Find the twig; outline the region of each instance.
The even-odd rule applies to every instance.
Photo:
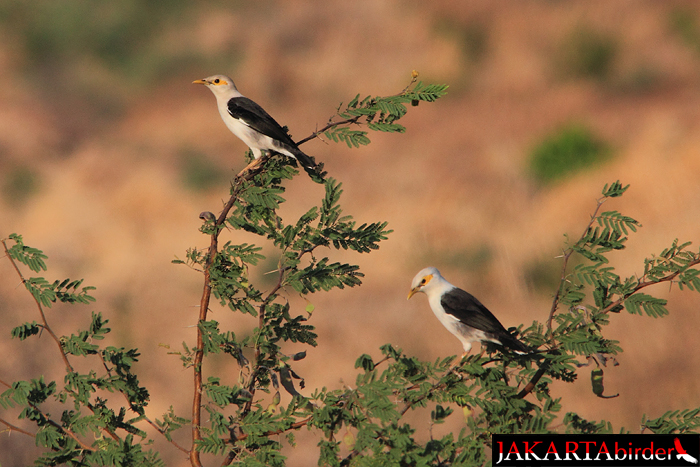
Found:
[[[329,123],[324,127],[319,130],[314,131],[311,135],[303,139],[296,143],[298,146],[315,138],[317,138],[321,134],[328,130],[337,126],[348,124],[355,124],[363,117],[368,117],[365,115],[359,115],[357,116],[336,122],[332,122],[333,116],[329,119]],[[388,98],[400,96],[406,93],[412,85],[416,83],[418,74],[415,70],[412,74],[411,80],[407,86],[399,93],[392,96],[387,96]],[[340,111],[340,105],[337,110],[338,114]]]
[[[560,296],[563,287],[566,280],[566,272],[568,267],[568,263],[574,251],[571,247],[564,251],[560,281],[560,285],[556,291],[548,317],[547,322],[547,327],[551,346],[553,351],[558,348],[552,328],[552,324],[554,316],[558,308]],[[518,398],[523,398],[533,391],[539,381],[545,374],[549,366],[545,360],[530,380],[517,395]],[[592,226],[600,209],[608,197],[602,197],[597,200],[597,205],[593,213],[589,222],[580,238],[584,236]]]
[[[640,290],[646,287],[660,283],[671,281],[681,274],[682,271],[677,271],[673,273],[656,280],[650,280],[640,281],[631,292],[621,297],[601,310],[601,312],[606,313],[621,304],[631,296]],[[696,259],[690,262],[685,266],[685,270],[694,266],[700,264],[700,255]]]
[[[251,373],[251,377],[247,389],[252,395],[244,407],[242,414],[243,417],[251,410],[253,402],[253,397],[255,393],[255,388],[258,376],[258,372],[260,368],[260,343],[258,339],[255,344],[254,356],[255,362],[255,367]],[[265,324],[265,318],[266,308],[272,297],[281,289],[284,276],[285,268],[280,268],[279,273],[278,282],[268,294],[260,306],[259,311],[259,323],[258,328],[261,332]]]
[[[43,327],[49,334],[58,347],[59,351],[64,363],[67,372],[73,372],[74,370],[68,359],[68,358],[59,339],[48,324],[42,305],[36,297],[32,294],[32,297],[37,306],[42,321]],[[10,254],[5,240],[3,238],[2,242],[5,253],[23,284],[26,286],[27,282],[17,265],[15,261]]]
[[[49,415],[43,412],[33,403],[27,402],[27,405],[33,409],[45,419],[47,423],[58,429],[61,432],[65,434],[75,441],[82,449],[92,452],[94,449],[84,443],[72,432],[51,419]],[[30,436],[35,437],[35,435],[8,423],[0,418],[0,422],[8,426],[11,431],[14,430]],[[0,384],[1,384],[9,388],[13,387],[10,384],[0,379]],[[105,429],[108,433],[110,432]]]
[[[4,420],[4,419],[0,418],[0,423],[1,423],[7,426],[10,432],[15,431],[29,436],[35,438],[35,434],[32,433],[22,429]]]
[[[569,260],[574,251],[571,247],[564,252],[560,281],[560,285],[555,294],[547,321],[547,326],[551,344],[556,346],[552,332],[552,323],[554,315],[558,307],[560,294],[564,283],[566,279],[566,273]],[[591,217],[591,219],[580,238],[583,238],[593,224],[600,209],[607,198],[603,197],[597,200],[597,205]]]
[[[147,416],[143,415],[143,419],[157,431],[162,435],[165,436],[165,430],[161,428],[149,418]],[[189,451],[187,449],[180,445],[176,442],[174,440],[170,439],[171,440],[168,440],[172,445],[181,451],[186,454],[189,454]]]
[[[266,437],[273,436],[285,433],[285,432],[298,429],[304,427],[313,419],[313,415],[303,419],[296,422],[292,423],[289,427],[276,430],[268,431],[261,436]],[[250,435],[243,433],[236,437],[236,442],[241,441],[246,439]]]
[[[303,139],[296,143],[298,145],[305,143],[315,138],[319,137],[319,135],[330,129],[340,125],[349,124],[355,124],[363,116],[356,116],[351,118],[340,121],[328,123],[326,126],[319,130],[314,131],[311,135]]]

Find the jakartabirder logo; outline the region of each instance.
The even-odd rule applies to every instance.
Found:
[[[700,435],[631,435],[627,434],[613,435],[550,435],[499,435],[493,434],[492,465],[500,467],[561,465],[592,466],[687,466],[697,464],[700,451]]]

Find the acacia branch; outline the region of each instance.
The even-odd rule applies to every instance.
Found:
[[[245,184],[263,170],[266,161],[270,156],[267,151],[262,157],[245,168],[235,177],[232,183],[231,193],[229,198],[213,225],[213,232],[210,237],[210,244],[204,269],[204,285],[200,302],[198,323],[206,322],[212,290],[210,282],[211,268],[218,252],[218,238],[228,215],[238,198]],[[190,452],[190,459],[193,466],[201,466],[198,452],[195,448],[196,441],[202,439],[200,430],[201,420],[202,381],[203,345],[203,338],[201,330],[197,326],[197,341],[195,354],[193,362],[194,370],[194,391],[192,413],[192,430],[193,446]],[[259,320],[260,330],[263,326],[265,306],[269,298],[281,288],[282,271],[278,283],[261,306]],[[300,141],[298,145],[317,137],[319,133],[335,125],[330,125]],[[257,371],[254,370],[249,389],[253,394]],[[259,347],[256,347],[256,365],[259,355]],[[246,406],[246,411],[250,410],[252,399]],[[342,121],[335,124],[342,124]]]
[[[335,122],[331,121],[336,117],[332,116],[329,120],[328,124],[319,130],[314,131],[312,134],[296,143],[298,146],[315,138],[316,138],[321,134],[328,130],[338,126],[356,124],[363,117],[367,117],[367,115],[358,115],[356,116]],[[412,85],[416,83],[418,77],[418,73],[414,71],[412,74],[411,80],[407,86],[399,93],[391,96],[386,96],[389,98],[397,97],[406,94],[406,93]],[[339,112],[340,107],[338,109]]]
[[[641,281],[634,287],[632,291],[617,299],[601,310],[602,313],[608,313],[613,309],[623,304],[628,298],[642,289],[653,285],[674,280],[683,271],[676,271],[668,275],[658,279]],[[531,392],[545,373],[549,365],[548,366],[545,361],[542,365],[520,392],[517,397],[522,398]],[[700,254],[694,260],[690,262],[685,266],[684,270],[700,264]],[[552,314],[550,314],[550,318],[548,322],[549,329],[551,334],[551,324]],[[569,250],[567,260],[572,250]],[[556,345],[552,336],[552,343]],[[557,299],[555,295],[555,304]]]
[[[229,198],[213,225],[213,232],[210,236],[210,244],[204,269],[204,282],[202,295],[200,301],[198,324],[206,321],[207,317],[212,290],[211,285],[211,268],[218,252],[218,238],[228,215],[236,202],[245,184],[264,169],[265,161],[270,157],[267,151],[259,160],[255,161],[241,171],[233,180]],[[195,467],[201,467],[199,452],[196,447],[197,441],[201,440],[202,382],[202,366],[204,354],[203,349],[203,337],[201,329],[197,325],[196,348],[193,361],[194,373],[194,391],[192,407],[192,447],[189,452],[191,465]],[[300,145],[318,136],[320,132],[343,122],[337,123],[315,133],[296,144]],[[261,306],[259,321],[261,330],[264,324],[264,314],[267,298]],[[253,394],[257,375],[257,368],[253,373],[249,387]],[[281,275],[278,284],[268,295],[268,299],[281,288]],[[247,403],[245,411],[249,411],[252,403],[252,399]],[[259,347],[256,347],[256,366],[259,355]]]
[[[211,276],[211,268],[218,252],[218,237],[229,213],[243,188],[245,182],[250,181],[254,176],[262,171],[266,160],[270,156],[267,150],[264,156],[247,167],[236,176],[232,184],[230,197],[219,216],[214,223],[210,241],[210,245],[204,269],[204,285],[200,302],[198,323],[206,322],[212,290],[210,282]],[[199,452],[195,445],[201,438],[202,382],[203,344],[203,337],[201,329],[197,326],[197,340],[195,353],[193,361],[194,373],[194,392],[192,408],[192,448],[190,452],[190,462],[193,467],[201,467]],[[301,145],[317,137],[326,131],[337,126],[356,124],[363,116],[359,115],[339,121],[330,121],[322,128],[315,131],[307,137],[300,140],[296,144]],[[265,324],[265,315],[266,307],[282,287],[285,270],[282,267],[277,285],[268,294],[260,306],[259,313],[259,328],[261,332]],[[251,373],[251,378],[247,388],[250,393],[254,393],[260,367],[260,345],[256,342],[255,351],[255,367]],[[411,82],[399,95],[407,93],[408,88],[417,80],[417,73],[413,73]],[[251,409],[253,401],[252,396],[243,409],[243,415]],[[228,463],[232,462],[236,455],[232,450],[227,459]],[[310,418],[305,421],[297,422],[305,424],[309,422]],[[301,253],[312,252],[315,247]]]
[[[31,294],[41,317],[43,328],[47,331],[58,347],[59,351],[64,363],[67,372],[73,372],[74,370],[68,359],[67,355],[64,350],[60,340],[50,327],[47,321],[42,305],[34,294]],[[6,256],[11,263],[22,283],[26,286],[27,282],[15,261],[10,254],[5,240],[3,238],[2,243]]]
[[[560,295],[566,280],[566,273],[569,260],[574,251],[571,247],[564,251],[563,261],[560,279],[560,285],[555,294],[547,321],[548,334],[550,335],[550,341],[554,347],[556,344],[552,331],[552,322],[555,314],[558,307]],[[577,242],[581,240],[592,226],[596,219],[600,209],[608,197],[602,197],[597,200],[597,205],[591,218],[583,233]]]
[[[165,437],[166,430],[161,428],[155,423],[147,416],[146,417],[145,412],[139,414],[146,422],[158,432]],[[112,376],[113,374],[104,358],[104,353],[102,353],[100,359],[104,369],[108,376]],[[167,440],[175,447],[188,455],[190,451],[180,445],[172,439],[168,440],[166,436],[166,440]],[[126,393],[121,390],[118,390],[126,400],[128,405],[131,407],[131,403]]]
[[[31,437],[35,438],[35,434],[32,433],[22,429],[12,424],[1,418],[0,419],[0,423],[8,427],[8,430],[10,433],[14,431],[27,435]]]
[[[94,449],[81,441],[73,432],[67,429],[51,419],[49,415],[43,412],[34,404],[27,401],[27,405],[33,409],[44,418],[46,422],[59,430],[59,432],[63,433],[72,439],[84,450],[92,452]],[[2,423],[9,427],[11,431],[17,431],[33,437],[36,435],[10,424],[2,419],[0,419],[0,423]],[[11,385],[0,379],[0,384],[1,384],[11,389]]]
[[[204,284],[200,304],[196,340],[196,348],[193,362],[194,372],[194,391],[192,409],[192,447],[189,452],[191,465],[195,467],[201,467],[199,451],[196,447],[196,443],[201,439],[202,383],[202,366],[204,354],[203,347],[203,335],[199,324],[206,322],[212,290],[211,285],[211,268],[218,252],[218,238],[228,215],[235,203],[245,183],[249,181],[262,170],[269,155],[265,154],[262,158],[242,170],[235,178],[232,184],[230,197],[214,224],[214,230],[210,237],[210,244],[204,269]]]
[[[700,264],[700,254],[695,259],[687,264],[682,271],[680,270],[658,279],[646,280],[642,280],[636,285],[632,291],[616,300],[601,310],[604,313],[608,313],[613,309],[622,304],[631,296],[640,290],[646,287],[660,283],[672,281],[684,271],[694,266]]]
[[[676,271],[661,278],[648,280],[640,280],[631,292],[627,293],[600,310],[603,313],[608,313],[612,310],[621,305],[630,297],[642,289],[659,283],[672,281],[676,278],[684,271],[696,265],[700,264],[700,255],[698,255],[681,270]],[[552,323],[555,313],[558,308],[560,294],[566,279],[566,273],[568,262],[574,251],[572,247],[565,251],[561,275],[561,281],[560,286],[555,294],[548,318],[547,323],[548,332],[553,349],[557,349],[557,344],[552,331]],[[535,386],[546,372],[549,366],[545,361],[531,379],[520,392],[517,397],[522,398],[534,390]],[[582,239],[592,226],[596,219],[600,208],[608,197],[604,197],[599,199],[595,210],[579,241]]]
[[[414,405],[432,396],[434,392],[445,389],[448,384],[444,382],[436,382],[426,393],[411,401],[406,401],[403,406],[398,412],[399,416],[397,420],[401,419]],[[349,465],[354,458],[360,454],[359,450],[353,448],[348,455],[341,459],[339,465],[344,467]],[[405,391],[410,391],[421,387],[417,384],[414,384],[405,389]]]
[[[80,440],[73,432],[63,427],[59,424],[51,419],[50,419],[48,415],[42,412],[33,404],[29,403],[28,405],[38,412],[45,419],[47,423],[56,428],[62,433],[74,440],[79,445],[82,450],[90,452],[94,451],[94,449]],[[0,423],[1,423],[7,426],[10,432],[16,431],[35,438],[36,435],[11,424],[0,417]]]
[[[287,427],[269,431],[261,435],[264,437],[275,436],[283,433],[301,428],[307,425],[313,418],[313,416],[309,416],[309,417],[299,420],[291,424]],[[237,436],[236,436],[235,440],[232,440],[226,441],[230,443],[246,440],[250,435],[243,433]]]
[[[356,116],[351,118],[340,121],[334,122],[329,122],[326,126],[319,130],[314,131],[312,134],[296,143],[298,145],[300,145],[318,137],[321,134],[328,130],[337,126],[348,124],[353,124],[357,123],[362,116]]]
[[[564,287],[566,279],[566,274],[568,267],[568,263],[574,251],[571,247],[564,251],[560,280],[560,284],[555,294],[550,310],[547,321],[547,328],[551,346],[554,351],[558,346],[552,328],[552,324],[554,316],[558,308],[561,292]],[[535,373],[528,383],[526,384],[516,397],[523,398],[533,391],[539,381],[545,374],[549,366],[545,361]],[[578,241],[582,239],[593,225],[602,206],[608,197],[602,197],[597,200],[597,204],[589,222]]]
[[[61,342],[57,335],[53,331],[47,321],[42,305],[34,294],[31,294],[36,305],[42,321],[42,326],[49,334],[58,347],[59,352],[65,365],[65,369],[67,373],[73,373],[74,369],[70,362]],[[32,403],[27,404],[46,418],[48,422],[72,438],[84,449],[90,450],[90,447],[82,443],[71,431],[64,428],[59,424],[51,420],[47,415],[43,414],[39,408]],[[5,239],[1,240],[6,256],[11,263],[22,283],[26,286],[27,282],[15,261],[10,254]],[[119,439],[115,433],[107,427],[103,427],[102,430],[115,440]],[[90,411],[94,413],[93,405],[87,402],[86,406]],[[8,387],[12,387],[2,380],[0,382]],[[77,398],[75,394],[72,395]]]

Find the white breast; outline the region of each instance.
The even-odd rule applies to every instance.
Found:
[[[491,340],[483,331],[472,328],[462,323],[455,316],[446,313],[441,303],[442,294],[435,294],[429,298],[429,303],[432,310],[437,318],[445,327],[449,331],[461,341],[465,353],[470,351],[473,343],[478,341]]]

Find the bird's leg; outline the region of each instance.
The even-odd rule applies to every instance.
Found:
[[[469,353],[465,351],[459,357],[454,359],[450,366],[449,371],[454,371],[461,364],[464,359],[468,354]]]
[[[261,162],[262,161],[262,157],[255,159],[243,169],[239,172],[237,176],[239,177],[252,170],[258,166]]]

